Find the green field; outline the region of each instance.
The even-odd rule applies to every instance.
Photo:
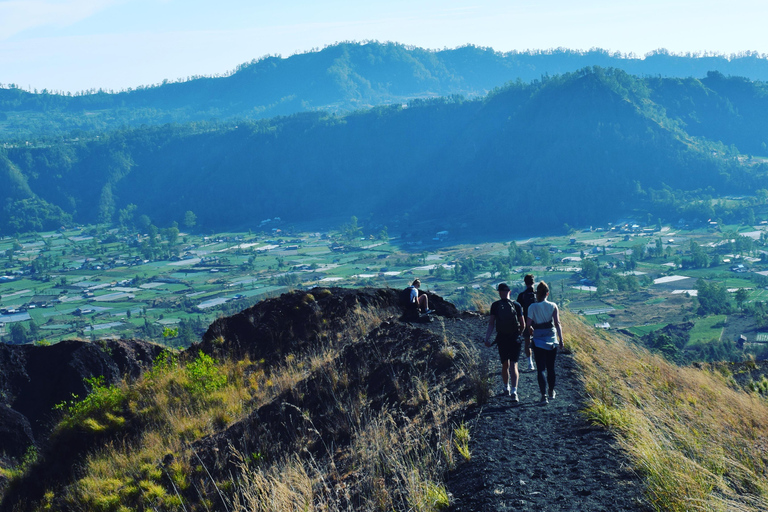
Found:
[[[638,326],[634,326],[627,329],[637,336],[641,337],[651,332],[664,328],[668,324],[662,323],[657,324],[646,325]]]
[[[672,274],[713,280],[730,288],[749,288],[749,301],[768,300],[767,280],[752,273],[731,273],[728,265],[685,270],[662,265],[684,255],[691,239],[703,245],[719,241],[720,234],[707,229],[675,230],[645,234],[625,234],[605,229],[515,242],[519,250],[542,257],[545,264],[531,257],[524,263],[509,260],[510,242],[460,244],[366,239],[347,240],[334,230],[320,235],[304,233],[227,233],[208,235],[181,234],[173,245],[169,240],[89,226],[79,229],[0,239],[0,277],[0,308],[24,311],[0,317],[0,335],[8,342],[14,323],[24,326],[30,342],[42,339],[53,342],[68,338],[140,337],[183,347],[198,339],[212,319],[237,312],[258,301],[295,288],[306,289],[316,286],[382,286],[400,289],[417,277],[423,280],[423,289],[434,291],[461,308],[475,308],[477,300],[490,302],[495,295],[493,286],[505,279],[515,290],[522,289],[522,276],[529,272],[550,284],[550,298],[574,311],[609,311],[584,318],[589,323],[607,322],[640,335],[680,321],[682,314],[695,312],[696,298],[672,294],[673,290],[693,288],[695,281],[683,281],[680,286],[651,284],[654,278]],[[665,254],[635,261],[637,291],[619,293],[606,287],[611,275],[624,279],[628,257],[623,250],[643,246],[653,247],[657,238],[672,238],[681,241],[673,253],[665,244]],[[576,289],[584,284],[579,259],[583,256],[594,259],[605,278],[600,292]],[[690,341],[693,346],[721,336],[715,319],[707,318],[698,320]],[[162,336],[163,328],[170,323],[186,326],[184,337],[169,340]],[[58,300],[33,308],[32,300],[51,295]],[[747,265],[756,271],[768,269],[759,262]]]
[[[724,326],[727,319],[727,315],[715,315],[703,318],[696,321],[694,326],[690,333],[689,346],[693,346],[708,342],[712,340],[719,340],[723,331]]]

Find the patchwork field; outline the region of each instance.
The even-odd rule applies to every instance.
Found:
[[[378,286],[402,288],[419,276],[424,289],[438,294],[464,308],[484,310],[496,296],[495,284],[507,280],[515,290],[522,290],[522,277],[528,272],[551,285],[551,299],[586,317],[589,322],[641,336],[670,324],[695,320],[690,346],[723,339],[736,339],[742,333],[756,330],[749,316],[697,318],[697,282],[700,278],[726,287],[729,294],[746,293],[746,305],[766,300],[768,272],[754,250],[749,254],[724,254],[708,269],[681,266],[692,241],[714,253],[723,245],[723,234],[707,229],[682,230],[669,227],[628,231],[626,226],[611,226],[558,236],[512,241],[463,244],[448,237],[440,240],[416,240],[385,236],[349,237],[338,231],[304,233],[278,229],[262,233],[179,234],[175,236],[129,233],[91,226],[55,232],[29,234],[0,240],[0,334],[6,342],[50,343],[73,337],[97,339],[137,336],[180,347],[193,343],[215,317],[234,313],[262,299],[293,289],[320,286]],[[740,228],[758,243],[765,226]]]

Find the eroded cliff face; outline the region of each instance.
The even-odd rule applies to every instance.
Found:
[[[141,340],[111,340],[94,343],[80,340],[67,340],[51,346],[13,345],[0,344],[0,453],[13,458],[21,457],[30,446],[43,443],[50,431],[56,418],[54,405],[72,399],[74,394],[83,398],[88,392],[84,379],[96,376],[104,376],[106,383],[117,383],[124,377],[131,379],[137,377],[149,366],[164,347]]]

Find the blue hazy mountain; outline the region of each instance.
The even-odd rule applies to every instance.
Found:
[[[582,52],[563,49],[545,51],[500,53],[488,48],[469,46],[449,50],[433,51],[391,43],[341,43],[318,51],[294,55],[287,58],[267,57],[242,65],[229,75],[222,77],[189,77],[183,80],[118,92],[89,91],[72,95],[63,95],[46,91],[34,93],[15,88],[0,89],[0,138],[17,140],[42,135],[80,134],[123,127],[231,119],[261,119],[307,111],[342,113],[384,104],[404,103],[412,99],[459,95],[469,98],[480,96],[511,81],[529,82],[550,75],[560,75],[590,66],[611,67],[639,76],[704,78],[710,71],[757,80],[768,80],[768,59],[751,53],[735,56],[708,56],[674,55],[662,50],[642,58],[632,58],[599,50]]]
[[[278,216],[289,222],[360,217],[369,223],[409,230],[440,228],[477,232],[541,231],[615,220],[616,216],[645,212],[677,220],[682,214],[705,219],[714,215],[710,201],[696,200],[726,194],[749,194],[764,187],[768,166],[739,155],[763,154],[768,136],[768,84],[711,73],[703,79],[638,78],[616,69],[590,68],[529,83],[517,82],[470,101],[458,97],[412,100],[406,105],[383,106],[342,116],[309,112],[271,119],[224,124],[199,123],[118,130],[97,139],[36,144],[5,149],[0,155],[0,189],[3,203],[2,232],[55,227],[64,222],[117,222],[128,205],[137,205],[125,223],[144,215],[159,227],[182,221],[186,211],[194,211],[202,229],[253,228],[262,219]],[[517,227],[491,221],[502,203],[514,208]]]

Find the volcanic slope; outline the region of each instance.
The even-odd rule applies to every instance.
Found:
[[[595,332],[564,311],[567,350],[558,355],[558,396],[547,405],[539,405],[535,373],[522,373],[519,405],[502,394],[487,394],[499,390],[497,350],[481,346],[488,316],[459,310],[432,293],[429,305],[436,310],[432,323],[411,324],[400,322],[397,290],[319,288],[285,294],[213,323],[203,341],[178,357],[169,357],[133,382],[102,390],[104,396],[88,401],[94,406],[108,401],[108,408],[77,406],[54,430],[30,468],[1,472],[8,480],[0,510],[364,510],[617,510],[766,510],[768,491],[764,435],[768,430],[768,406],[758,392],[746,393],[727,369],[681,368],[615,337]],[[461,449],[461,424],[470,429],[469,452]],[[640,476],[628,468],[643,468]]]
[[[393,290],[330,288],[284,294],[212,324],[202,343],[134,381],[110,392],[109,412],[79,408],[79,416],[65,418],[42,448],[37,462],[25,473],[10,480],[0,510],[206,510],[287,510],[300,503],[317,510],[435,510],[448,503],[455,510],[643,510],[643,487],[605,430],[590,426],[579,412],[584,394],[571,354],[560,356],[559,396],[547,407],[538,406],[534,373],[522,374],[520,405],[514,406],[505,395],[483,400],[488,370],[497,384],[498,363],[495,349],[480,348],[488,317],[461,311],[432,293],[429,303],[436,311],[430,324],[410,324],[399,321],[398,294]],[[455,446],[458,425],[470,426],[470,461],[465,461]]]

